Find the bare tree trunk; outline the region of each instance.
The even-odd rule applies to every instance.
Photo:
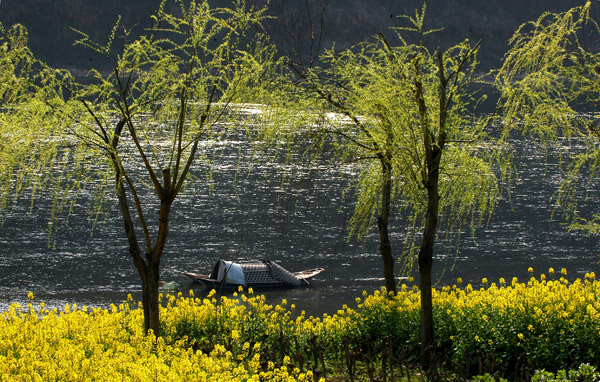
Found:
[[[143,294],[145,302],[143,300],[144,316],[145,330],[147,334],[151,330],[157,337],[161,335],[160,330],[160,320],[159,311],[160,307],[159,298],[159,268],[160,262],[149,262],[146,283],[143,283],[144,287]]]
[[[425,99],[419,66],[419,59],[415,57],[413,61],[415,77],[415,99],[419,107],[420,121],[422,131],[425,156],[423,172],[423,182],[427,195],[427,200],[423,238],[418,257],[421,300],[421,326],[420,330],[421,348],[421,365],[428,371],[435,363],[436,356],[433,315],[432,278],[433,253],[439,212],[439,180],[441,159],[446,140],[446,123],[447,113],[450,101],[447,97],[446,90],[448,83],[445,73],[442,54],[438,51],[439,99],[439,124],[437,129],[432,129],[427,116],[428,111]],[[438,131],[437,136],[432,132]]]
[[[160,321],[159,312],[160,308],[159,297],[160,263],[168,232],[168,220],[171,203],[163,203],[159,215],[159,231],[156,243],[151,252],[146,254],[146,261],[142,260],[141,256],[132,254],[137,250],[132,249],[130,233],[126,230],[127,234],[130,239],[130,248],[134,261],[142,282],[142,300],[144,315],[144,327],[147,334],[151,329],[155,336],[160,336]],[[129,214],[124,214],[124,220],[130,220],[130,218],[125,218]],[[134,247],[139,248],[136,241]],[[134,233],[133,238],[136,238]]]
[[[384,271],[384,275],[387,291],[390,292],[396,293],[396,284],[394,268],[395,262],[392,253],[388,230],[391,205],[391,166],[390,161],[382,155],[379,159],[380,159],[382,167],[382,178],[383,182],[382,187],[381,213],[377,223],[380,239],[380,252],[382,256]]]
[[[169,216],[172,203],[172,199],[169,188],[170,184],[166,181],[165,187],[161,196],[162,199],[159,214],[159,221],[158,232],[156,242],[151,252],[147,256],[147,274],[146,283],[143,282],[145,302],[144,300],[145,329],[147,333],[151,329],[157,337],[160,336],[160,325],[159,312],[160,308],[159,297],[160,263],[168,235],[169,227]],[[168,170],[164,177],[169,177]]]
[[[159,325],[158,309],[153,307],[153,305],[158,305],[158,264],[149,261],[153,254],[146,255],[147,261],[144,261],[137,239],[131,215],[129,209],[128,200],[122,178],[118,181],[117,188],[117,193],[122,216],[129,245],[129,251],[133,259],[142,283],[142,300],[144,315],[144,326],[146,334],[151,328],[156,336],[160,336]],[[152,302],[155,297],[156,303]],[[117,171],[118,175],[121,173]]]
[[[420,330],[421,346],[421,363],[426,370],[433,364],[435,355],[432,289],[432,275],[433,253],[437,224],[439,209],[439,170],[441,155],[441,149],[435,147],[431,152],[431,156],[427,164],[428,168],[426,218],[423,239],[418,256],[420,283],[421,305],[421,326]]]

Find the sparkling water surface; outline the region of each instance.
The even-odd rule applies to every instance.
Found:
[[[352,198],[350,193],[343,195],[354,170],[333,164],[285,165],[266,163],[255,165],[242,141],[224,143],[218,161],[212,161],[212,179],[207,179],[199,169],[198,177],[205,184],[181,196],[173,206],[169,237],[163,258],[161,278],[165,281],[178,281],[184,294],[192,288],[197,296],[208,292],[200,285],[192,283],[178,271],[208,273],[218,258],[237,261],[272,259],[292,272],[320,266],[326,269],[306,287],[278,290],[263,290],[269,303],[278,303],[283,299],[312,315],[335,312],[345,304],[353,306],[364,290],[370,292],[384,285],[376,227],[372,229],[364,244],[347,240],[347,225],[352,213]],[[36,304],[43,301],[47,306],[61,308],[68,304],[108,307],[112,303],[119,304],[130,293],[137,299],[142,298],[139,277],[130,258],[120,216],[116,206],[96,225],[85,212],[87,203],[84,197],[67,223],[63,216],[54,248],[49,247],[47,230],[51,201],[43,200],[31,207],[28,201],[21,201],[8,214],[0,231],[0,312],[14,302],[25,303],[28,291],[34,291]],[[592,271],[599,275],[599,237],[569,231],[558,218],[552,219],[553,205],[550,200],[558,185],[557,164],[538,154],[534,143],[520,145],[516,160],[520,176],[512,182],[510,197],[502,198],[488,224],[476,230],[475,239],[464,234],[460,249],[436,246],[434,269],[437,286],[453,284],[459,276],[467,283],[479,286],[483,277],[493,282],[500,278],[528,280],[528,267],[533,267],[536,274],[566,268],[571,279]],[[401,218],[396,218],[391,229],[393,249],[399,253],[405,231]],[[599,186],[593,184],[581,209],[600,211]],[[282,181],[283,169],[292,175]]]

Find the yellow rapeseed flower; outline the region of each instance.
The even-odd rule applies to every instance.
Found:
[[[7,380],[67,380],[71,381],[108,380],[155,380],[179,382],[192,380],[231,381],[297,381],[314,382],[312,374],[301,372],[292,355],[280,354],[275,359],[269,355],[278,351],[277,343],[286,339],[288,345],[309,349],[314,345],[324,350],[325,362],[335,363],[336,355],[330,352],[343,351],[342,341],[351,338],[359,341],[384,335],[393,336],[392,340],[409,344],[419,320],[420,294],[408,288],[403,289],[391,297],[384,289],[370,294],[365,292],[355,308],[344,306],[337,315],[307,318],[305,311],[293,316],[285,300],[275,306],[267,304],[265,297],[242,294],[240,298],[219,297],[212,291],[203,299],[190,297],[175,299],[169,295],[169,304],[160,307],[162,338],[145,335],[143,329],[143,308],[126,302],[119,308],[113,304],[109,309],[86,307],[79,309],[76,304],[66,304],[63,311],[49,310],[40,302],[37,312],[30,302],[24,307],[14,303],[4,312],[0,312],[0,375]],[[474,290],[470,284],[463,289],[445,287],[432,289],[434,303],[440,313],[435,318],[444,321],[445,332],[440,331],[440,340],[451,340],[456,349],[458,359],[463,360],[468,349],[484,345],[489,353],[513,340],[534,356],[537,348],[549,349],[547,343],[576,342],[581,335],[590,343],[600,342],[600,283],[593,278],[568,283],[559,281],[520,283],[514,278],[512,285],[500,288],[493,284],[488,289]]]

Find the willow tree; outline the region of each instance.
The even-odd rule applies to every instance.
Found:
[[[591,16],[592,6],[589,1],[583,5],[561,13],[544,13],[537,20],[523,24],[515,33],[510,41],[511,46],[497,75],[496,84],[502,94],[503,117],[507,126],[519,124],[526,133],[541,139],[544,143],[569,150],[563,158],[570,158],[567,171],[561,182],[557,195],[558,205],[571,228],[600,234],[600,212],[580,208],[585,196],[581,188],[587,188],[600,174],[600,122],[596,115],[600,110],[600,52],[597,41],[600,36],[598,24]],[[573,151],[573,142],[578,146]]]
[[[153,17],[153,26],[139,37],[124,43],[118,40],[120,28],[117,24],[106,44],[97,44],[82,32],[79,42],[114,60],[113,70],[107,73],[92,70],[88,84],[75,88],[63,115],[73,121],[66,132],[87,149],[87,155],[107,173],[104,179],[112,179],[111,186],[115,192],[129,245],[129,252],[141,279],[145,329],[159,336],[159,283],[160,263],[168,238],[170,213],[174,203],[183,190],[193,165],[204,157],[202,142],[218,139],[236,114],[233,110],[236,102],[246,95],[248,87],[263,74],[263,69],[258,58],[264,51],[264,46],[247,33],[262,22],[263,9],[252,9],[242,0],[236,1],[233,8],[211,8],[207,1],[163,1]],[[133,35],[127,30],[122,37],[126,39]],[[140,191],[147,186],[151,193]]]
[[[67,166],[65,154],[69,142],[57,137],[63,120],[55,112],[55,108],[64,104],[63,86],[71,80],[69,72],[50,68],[43,62],[35,57],[28,47],[28,32],[22,25],[15,25],[5,29],[0,23],[0,222],[6,212],[21,198],[28,198],[31,202],[41,193],[53,199],[57,210],[66,207],[59,197],[62,191],[58,171],[47,171],[51,167],[56,170]],[[72,152],[77,155],[77,150]]]
[[[479,45],[465,41],[446,50],[429,51],[423,43],[412,44],[403,38],[403,33],[414,32],[424,37],[428,32],[423,29],[424,9],[408,19],[411,23],[408,27],[395,29],[397,44],[393,45],[382,34],[372,42],[366,42],[345,51],[328,50],[322,56],[323,67],[308,67],[298,63],[290,63],[296,84],[296,93],[307,110],[324,113],[323,123],[314,127],[329,136],[334,147],[344,161],[357,163],[357,174],[355,179],[356,205],[351,226],[352,233],[362,237],[376,224],[379,235],[387,290],[395,292],[394,265],[398,257],[393,255],[390,237],[390,220],[393,215],[409,217],[396,225],[402,227],[409,244],[403,246],[404,259],[417,259],[420,278],[421,308],[421,342],[423,364],[430,364],[435,349],[432,302],[432,270],[435,244],[439,237],[439,227],[443,226],[457,238],[465,225],[473,227],[493,209],[499,192],[498,181],[494,167],[497,163],[498,144],[490,133],[490,117],[479,117],[473,113],[478,102],[469,86],[475,82],[476,55]]]

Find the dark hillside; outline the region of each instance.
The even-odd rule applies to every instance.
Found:
[[[560,12],[581,4],[579,0],[428,0],[425,23],[428,29],[444,28],[443,31],[428,36],[425,42],[431,48],[442,47],[457,43],[467,38],[474,42],[482,40],[480,59],[486,68],[495,67],[506,51],[508,40],[513,33],[522,23],[536,19],[545,11]],[[353,43],[364,40],[380,32],[391,36],[394,32],[388,31],[388,27],[399,26],[401,22],[396,16],[403,14],[414,16],[416,9],[420,9],[424,3],[420,0],[393,1],[389,0],[333,0],[328,12],[327,42],[336,41],[338,46],[345,46],[348,41]]]
[[[125,1],[115,0],[3,0],[0,9],[0,21],[7,27],[16,23],[20,23],[26,26],[29,32],[30,46],[35,53],[52,65],[65,67],[86,69],[93,66],[89,64],[98,57],[88,49],[78,46],[73,46],[74,41],[80,36],[71,29],[71,27],[85,32],[98,41],[104,41],[120,15],[122,15],[122,25],[144,27],[149,21],[149,15],[160,2],[156,0],[129,0]]]
[[[122,24],[128,27],[135,25],[138,31],[148,25],[149,15],[160,4],[159,0],[0,0],[0,22],[7,26],[17,23],[23,23],[29,30],[31,46],[35,53],[53,65],[81,69],[90,68],[90,61],[97,59],[88,50],[71,45],[78,35],[69,28],[82,30],[101,41],[108,33],[121,13],[123,20]],[[522,23],[536,18],[545,11],[562,11],[582,3],[578,0],[430,0],[427,4],[427,22],[430,28],[445,27],[444,32],[433,35],[427,42],[430,47],[443,46],[468,38],[475,41],[482,39],[482,52],[480,56],[485,68],[496,66],[506,49],[507,41],[514,30]],[[387,30],[389,26],[399,25],[399,21],[395,16],[401,14],[413,15],[416,8],[421,8],[422,0],[332,0],[327,10],[324,31],[324,46],[330,46],[335,41],[337,47],[343,48],[367,39],[381,31],[392,37],[392,32]],[[280,45],[284,45],[280,26],[272,22],[268,27]],[[300,0],[283,0],[283,9],[289,12],[299,4]],[[271,0],[273,13],[278,13],[276,7],[282,0]],[[228,2],[215,0],[213,5],[222,5]],[[103,66],[95,61],[93,66]]]

